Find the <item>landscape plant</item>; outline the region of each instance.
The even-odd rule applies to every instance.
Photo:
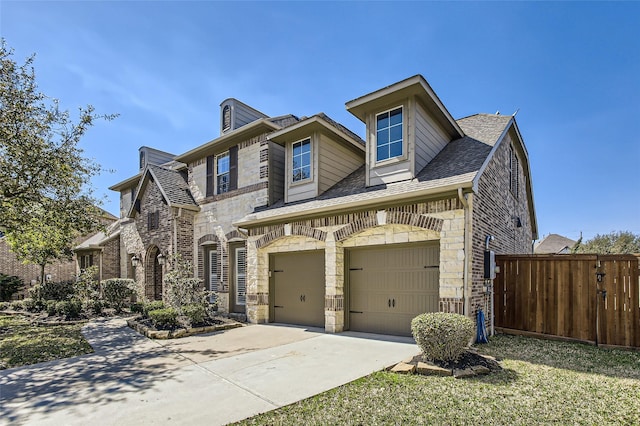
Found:
[[[475,325],[471,319],[460,314],[440,312],[420,314],[412,320],[411,324],[412,334],[424,357],[428,360],[434,360],[448,362],[454,362],[458,360],[468,348],[474,335],[475,329]]]
[[[24,287],[24,283],[19,277],[15,276],[11,276],[0,273],[0,301],[10,301],[13,295],[18,292]]]
[[[164,309],[151,310],[148,314],[155,327],[160,328],[172,328],[178,324],[177,317],[178,317],[178,313],[175,309],[171,308],[162,308]]]
[[[109,279],[102,281],[102,290],[105,301],[119,313],[122,312],[123,307],[129,303],[131,298],[135,293],[135,282],[131,279],[115,278],[113,279]]]
[[[178,254],[171,257],[170,262],[171,270],[165,274],[164,282],[165,286],[165,298],[167,305],[175,309],[181,316],[183,313],[183,308],[188,305],[199,305],[206,310],[210,293],[204,288],[202,279],[194,277],[192,264],[184,259]]]

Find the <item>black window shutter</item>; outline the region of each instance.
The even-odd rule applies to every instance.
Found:
[[[214,195],[214,156],[207,156],[206,173],[206,196],[208,197]]]
[[[230,180],[229,185],[229,190],[231,191],[237,189],[238,185],[238,145],[229,148],[229,163],[230,167],[229,172],[229,176]]]

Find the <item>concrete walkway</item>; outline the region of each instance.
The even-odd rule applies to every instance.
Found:
[[[123,320],[115,319],[90,323],[82,330],[96,353],[79,357],[0,371],[0,424],[59,425],[129,425],[162,424],[218,425],[236,421],[295,402],[344,384],[418,353],[418,349],[412,339],[350,332],[335,335],[324,334],[322,330],[282,325],[253,325],[223,332],[166,341],[150,340],[129,329]]]

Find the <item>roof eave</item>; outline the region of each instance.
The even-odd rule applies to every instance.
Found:
[[[452,139],[454,139],[464,136],[464,133],[454,118],[449,112],[423,76],[418,74],[412,77],[378,90],[350,101],[346,103],[346,109],[363,122],[366,122],[366,115],[369,111],[374,110],[380,105],[385,104],[407,98],[411,96],[415,96],[422,101],[428,109],[439,114],[439,123],[444,126]]]
[[[317,207],[284,214],[270,216],[263,218],[252,218],[253,215],[248,215],[239,221],[233,223],[233,225],[239,228],[251,228],[267,224],[299,219],[305,217],[330,215],[336,212],[340,212],[363,209],[373,207],[380,208],[400,203],[410,202],[426,198],[432,198],[436,196],[449,194],[457,194],[458,188],[470,190],[472,186],[472,181],[418,190],[403,193],[384,196],[363,200],[357,200],[326,207]]]
[[[140,173],[136,175],[126,179],[109,187],[108,189],[119,192],[123,190],[137,185],[138,182],[142,175],[142,173]]]
[[[232,146],[234,142],[239,142],[252,136],[265,132],[269,132],[280,129],[280,126],[270,122],[269,119],[264,118],[252,122],[248,124],[223,135],[189,151],[176,157],[175,160],[187,164],[193,161],[211,154],[228,146]]]
[[[309,127],[311,131],[318,129],[325,130],[344,140],[350,145],[361,151],[365,151],[365,146],[349,135],[317,116],[314,116],[288,127],[276,131],[268,136],[268,140],[283,145],[291,139],[287,137],[296,132],[303,132],[305,128]]]

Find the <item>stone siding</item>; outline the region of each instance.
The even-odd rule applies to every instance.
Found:
[[[440,310],[459,312],[463,305],[464,289],[464,229],[465,213],[458,199],[452,198],[396,207],[385,210],[376,210],[298,221],[285,224],[265,226],[250,229],[247,246],[248,254],[247,277],[248,294],[247,315],[251,322],[260,323],[269,322],[269,254],[310,250],[325,250],[325,331],[334,333],[344,331],[345,321],[344,289],[345,283],[345,249],[361,247],[432,241],[440,241]]]

